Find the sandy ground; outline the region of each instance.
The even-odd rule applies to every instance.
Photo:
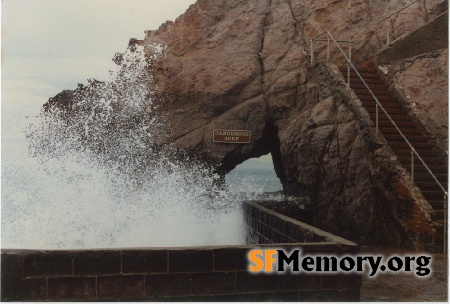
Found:
[[[441,254],[424,254],[432,257],[431,264],[432,271],[430,275],[424,278],[419,277],[412,273],[394,273],[388,274],[382,273],[373,278],[367,276],[363,276],[363,281],[361,289],[361,301],[368,301],[372,302],[385,301],[408,301],[412,302],[419,301],[427,301],[448,302],[448,256]],[[407,253],[402,253],[398,255],[407,255]],[[391,252],[388,256],[393,254]]]

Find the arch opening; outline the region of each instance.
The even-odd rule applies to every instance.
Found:
[[[271,153],[269,153],[258,158],[251,158],[238,165],[226,175],[225,180],[227,186],[234,192],[250,192],[254,193],[269,192],[282,192],[283,188],[282,184],[275,171]]]
[[[237,149],[233,149],[226,154],[216,172],[219,173],[220,179],[219,184],[226,186],[233,192],[250,193],[284,193],[285,187],[285,181],[280,149],[280,141],[278,137],[278,129],[272,122],[266,121],[263,132],[254,135],[252,146],[242,146]]]

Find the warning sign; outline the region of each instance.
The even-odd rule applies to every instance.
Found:
[[[217,129],[213,131],[213,140],[214,142],[225,143],[250,143],[251,141],[251,132],[247,130],[217,130]]]

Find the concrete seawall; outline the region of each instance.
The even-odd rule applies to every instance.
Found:
[[[267,248],[299,249],[304,253],[344,254],[359,252],[359,247],[355,244],[252,203],[245,203],[246,222],[250,233],[269,244],[256,244],[240,246],[222,246],[167,248],[140,248],[85,250],[2,250],[2,286],[2,301],[64,301],[151,300],[228,301],[296,301],[300,300],[321,301],[329,300],[338,301],[358,301],[360,296],[361,276],[342,274],[331,275],[323,274],[253,274],[248,271],[247,253],[252,249]]]

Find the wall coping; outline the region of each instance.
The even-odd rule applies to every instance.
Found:
[[[244,204],[247,204],[257,209],[259,209],[266,213],[279,218],[287,222],[291,223],[311,232],[318,236],[323,237],[327,242],[318,242],[315,244],[331,244],[335,245],[339,244],[358,247],[358,244],[355,243],[338,236],[332,234],[313,226],[291,218],[264,207],[261,206],[256,203],[249,201],[245,201]],[[314,244],[310,242],[305,243],[298,243],[303,245],[310,244]]]

